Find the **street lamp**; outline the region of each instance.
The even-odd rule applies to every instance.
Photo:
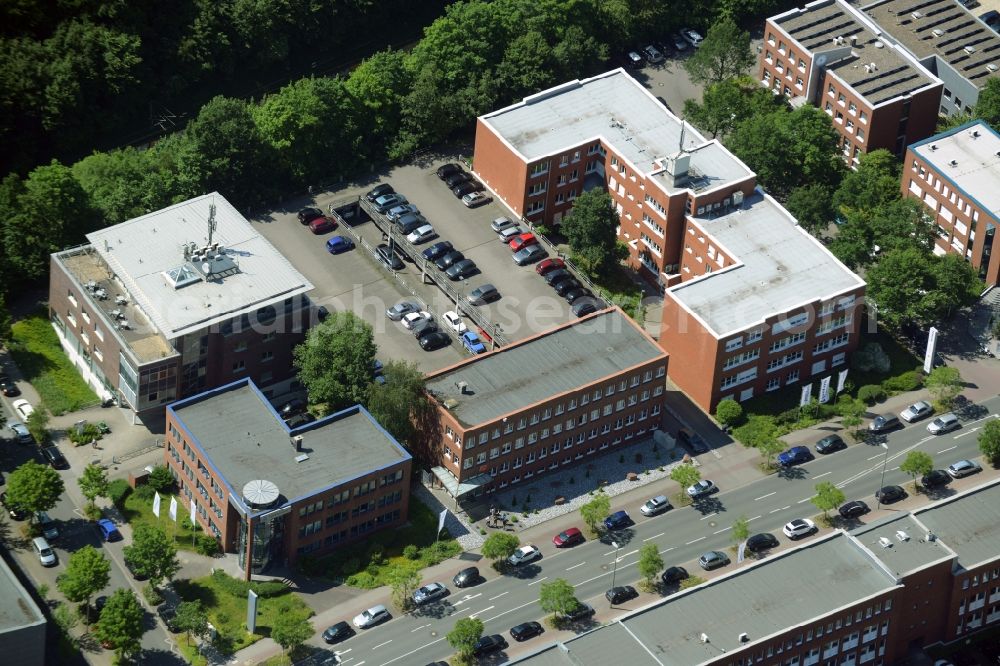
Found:
[[[614,589],[615,585],[615,580],[618,558],[618,553],[621,546],[620,546],[618,542],[613,541],[611,544],[615,549],[614,561],[613,568],[612,583],[611,588]],[[613,607],[613,601],[609,604]]]
[[[880,442],[880,445],[886,450],[883,463],[879,487],[876,496],[877,504],[876,509],[880,509],[881,499],[881,491],[884,486],[884,477],[888,458],[889,450],[887,442]]]

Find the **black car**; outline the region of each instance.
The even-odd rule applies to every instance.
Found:
[[[454,188],[463,183],[471,180],[472,176],[465,171],[459,170],[444,179],[446,184],[450,188]]]
[[[394,193],[394,188],[388,184],[379,184],[365,195],[367,200],[370,202],[374,202],[379,197],[389,194]]]
[[[760,533],[749,537],[746,543],[746,549],[752,553],[756,554],[776,547],[779,545],[778,539],[773,535],[769,533]]]
[[[822,454],[827,454],[846,448],[846,444],[839,435],[830,435],[823,438],[816,443],[815,448],[816,452]]]
[[[6,378],[0,379],[0,393],[7,397],[15,397],[20,395],[20,391],[17,386],[13,382]]]
[[[608,600],[611,604],[615,604],[622,603],[637,597],[638,593],[633,586],[617,586],[608,590],[605,595]]]
[[[28,512],[8,503],[6,492],[0,494],[0,504],[2,504],[9,514],[11,518],[16,521],[20,521],[24,520],[29,516]]]
[[[565,614],[561,616],[561,619],[567,622],[576,622],[587,619],[594,616],[596,612],[593,607],[580,601],[577,606]]]
[[[469,567],[462,570],[453,577],[453,583],[456,587],[461,588],[470,587],[478,584],[483,581],[483,579],[479,572],[478,568],[474,567]]]
[[[445,270],[454,264],[464,259],[464,254],[461,252],[456,250],[452,250],[442,255],[436,260],[435,264],[439,270]]]
[[[431,261],[435,260],[454,249],[452,243],[449,241],[440,241],[422,251],[422,256],[426,259]]]
[[[302,225],[307,224],[313,219],[324,216],[322,210],[314,207],[307,207],[298,211],[297,218]]]
[[[677,439],[685,446],[697,454],[708,452],[709,448],[703,437],[685,428],[680,428],[677,433]]]
[[[447,346],[451,344],[451,337],[447,334],[441,331],[433,331],[419,338],[419,344],[424,351],[432,351]]]
[[[51,467],[55,469],[68,469],[69,465],[67,460],[60,450],[55,445],[42,448],[42,455]]]
[[[306,401],[300,398],[293,398],[282,405],[279,409],[279,411],[283,419],[288,419],[297,414],[304,412],[306,409],[307,405]]]
[[[510,635],[516,641],[520,642],[539,635],[544,632],[542,625],[538,622],[534,621],[530,621],[515,626],[510,629]]]
[[[478,657],[500,651],[508,647],[506,640],[500,634],[490,635],[481,637],[474,646],[473,654]]]
[[[462,197],[473,192],[479,191],[484,188],[476,181],[466,181],[457,186],[452,189],[453,194],[458,198]]]
[[[414,323],[411,332],[416,339],[424,337],[426,335],[440,330],[439,326],[435,320],[431,319],[424,319]]]
[[[479,271],[474,261],[466,258],[455,263],[446,270],[446,274],[449,279],[455,281],[469,277]]]
[[[581,285],[576,279],[570,278],[559,282],[554,285],[554,290],[558,295],[563,296],[568,292],[577,289],[581,287]]]
[[[564,268],[560,268],[549,272],[545,274],[544,279],[546,283],[553,286],[564,280],[574,279],[573,274],[568,270]]]
[[[289,429],[293,429],[315,421],[316,419],[313,415],[307,412],[297,414],[286,420],[285,422]]]
[[[322,637],[325,642],[329,644],[337,643],[350,637],[355,633],[353,629],[349,623],[345,621],[341,621],[329,627],[323,632]]]
[[[677,583],[689,577],[688,572],[683,567],[677,566],[671,566],[664,571],[661,577],[662,582],[666,585]]]
[[[838,511],[841,516],[846,519],[856,518],[869,512],[870,510],[866,503],[862,501],[850,501],[841,506]]]
[[[444,180],[457,173],[464,171],[460,165],[453,163],[449,163],[444,165],[443,165],[436,170],[436,174],[439,179]]]
[[[180,629],[176,625],[175,619],[176,617],[176,607],[169,604],[163,604],[157,608],[157,613],[171,633],[179,633]]]
[[[591,297],[584,297],[576,300],[572,305],[572,312],[578,317],[582,317],[594,313],[603,305],[598,299]]]
[[[900,500],[906,497],[906,492],[901,486],[895,485],[890,485],[880,488],[875,494],[876,499],[883,504],[895,502]]]
[[[101,612],[106,604],[108,597],[103,595],[96,598],[87,608],[87,615],[90,625],[98,622]]]
[[[947,485],[951,480],[951,476],[944,470],[936,469],[922,476],[920,484],[926,488],[933,488]]]
[[[571,304],[583,297],[592,296],[591,292],[587,289],[582,287],[576,287],[578,288],[571,289],[562,294],[563,298],[569,303]]]
[[[404,266],[403,262],[397,254],[391,250],[387,244],[379,244],[376,249],[376,253],[380,261],[393,270],[402,270]]]

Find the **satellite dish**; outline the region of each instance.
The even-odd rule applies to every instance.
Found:
[[[210,262],[203,262],[202,267],[203,273],[208,274],[212,272],[212,267]]]

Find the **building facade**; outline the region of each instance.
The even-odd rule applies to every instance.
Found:
[[[251,380],[245,379],[168,405],[164,459],[178,484],[182,513],[192,511],[204,531],[215,536],[225,552],[238,552],[246,574],[263,572],[273,563],[293,563],[307,554],[321,555],[364,539],[378,531],[398,527],[407,521],[412,458],[361,406],[355,406],[291,430]]]
[[[668,356],[638,325],[614,307],[427,375],[427,390],[435,402],[439,421],[438,445],[442,462],[431,471],[452,496],[458,498],[492,492],[576,463],[613,448],[622,448],[647,438],[659,428]]]
[[[934,133],[943,83],[904,49],[883,38],[881,30],[862,12],[839,0],[819,0],[768,19],[765,26],[765,38],[758,65],[758,78],[762,85],[788,98],[793,105],[809,103],[824,110],[833,120],[833,126],[840,136],[842,155],[849,166],[856,167],[862,153],[883,148],[901,157],[908,144]]]
[[[936,230],[934,253],[940,255],[948,253],[962,256],[976,268],[980,277],[989,285],[996,285],[1000,279],[1000,255],[998,251],[996,230],[1000,219],[1000,135],[983,121],[973,121],[910,146],[905,159],[901,185],[903,194],[921,201]]]
[[[47,635],[48,623],[45,615],[9,564],[7,558],[0,558],[0,599],[5,600],[0,606],[0,643],[3,647],[5,660],[16,666],[42,666],[47,663],[46,658]]]
[[[87,235],[89,244],[51,255],[49,306],[51,321],[68,355],[87,382],[104,398],[114,398],[141,416],[159,414],[167,403],[247,376],[271,392],[282,393],[293,379],[292,348],[302,341],[316,314],[307,294],[313,286],[220,195],[212,193]]]

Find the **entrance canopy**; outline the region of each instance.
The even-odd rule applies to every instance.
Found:
[[[453,496],[456,500],[467,494],[485,486],[491,483],[493,479],[491,475],[487,473],[478,475],[461,482],[448,470],[440,466],[432,467],[432,472],[449,494]]]

